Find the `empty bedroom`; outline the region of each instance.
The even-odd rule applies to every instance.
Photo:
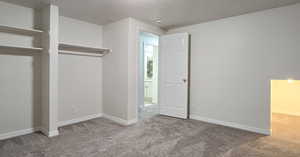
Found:
[[[108,0],[0,0],[0,157],[300,157],[300,0]]]

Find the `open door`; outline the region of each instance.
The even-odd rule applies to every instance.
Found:
[[[188,86],[189,80],[188,75],[189,69],[189,35],[186,33],[178,33],[169,35],[161,36],[160,41],[159,66],[159,98],[160,114],[175,117],[187,119],[188,117]]]

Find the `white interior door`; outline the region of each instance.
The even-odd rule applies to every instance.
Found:
[[[159,66],[159,96],[160,114],[174,117],[183,118],[188,118],[188,83],[189,77],[188,79],[189,55],[189,35],[186,33],[178,33],[169,35],[161,36],[160,41]]]

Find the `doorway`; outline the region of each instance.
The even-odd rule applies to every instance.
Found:
[[[272,136],[281,139],[295,142],[300,143],[300,134],[299,136],[300,128],[300,80],[294,80],[291,79],[287,80],[271,80],[271,111],[272,119],[271,117]]]
[[[159,40],[159,36],[156,35],[151,33],[144,32],[140,32],[139,36],[140,44],[140,49],[141,59],[143,63],[141,65],[143,66],[142,70],[143,78],[143,89],[144,93],[143,98],[143,103],[140,103],[138,107],[138,118],[140,119],[144,119],[152,117],[158,114],[159,114],[158,95],[158,68]]]

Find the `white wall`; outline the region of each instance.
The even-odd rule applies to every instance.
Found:
[[[29,28],[33,28],[37,27],[40,21],[39,20],[39,13],[33,9],[19,6],[8,3],[2,2],[0,2],[0,24],[4,25],[20,27]],[[1,32],[0,39],[1,44],[11,45],[15,45],[17,44],[20,46],[34,46],[32,45],[38,46],[36,42],[35,44],[35,39],[38,39],[31,36],[28,36],[24,35],[14,34],[7,32]]]
[[[263,132],[268,132],[270,128],[270,80],[275,79],[300,78],[300,74],[299,70],[300,64],[299,60],[300,56],[300,4],[285,7],[234,17],[206,23],[170,30],[169,33],[182,32],[190,32],[191,38],[191,114],[199,118],[218,122],[222,121],[228,123],[246,127]]]
[[[128,68],[127,70],[128,62],[128,47],[129,25],[129,19],[125,19],[120,21],[106,25],[104,26],[103,31],[104,47],[112,49],[112,53],[107,54],[103,59],[103,111],[105,114],[127,120],[127,106],[128,96],[127,98],[128,90]]]
[[[2,133],[3,134],[16,131],[29,129],[40,126],[40,109],[41,101],[40,97],[41,89],[40,83],[41,79],[41,59],[39,55],[33,54],[24,54],[13,51],[5,51],[0,48],[0,138]],[[29,28],[33,28],[37,25],[37,21],[39,13],[32,9],[18,6],[2,2],[0,2],[0,24]],[[38,45],[34,45],[35,38],[28,36],[19,35],[0,32],[0,44],[26,46],[40,46]]]
[[[61,122],[77,119],[92,115],[96,115],[102,113],[102,58],[98,57],[85,56],[71,55],[67,55],[59,54],[59,87],[58,91],[59,95],[58,120]],[[60,16],[59,23],[59,41],[64,43],[68,43],[86,46],[97,47],[102,47],[102,26],[97,25],[65,17]]]
[[[70,43],[80,45],[95,47],[102,47],[102,26],[85,22],[83,21],[78,20],[62,16],[61,15],[59,21],[60,25],[60,28],[59,26],[60,31],[59,33],[60,37],[59,38],[60,42]]]

